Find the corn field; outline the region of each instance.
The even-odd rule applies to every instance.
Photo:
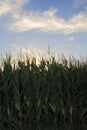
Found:
[[[16,62],[12,63],[11,58],[11,56],[7,56],[7,57],[3,62],[2,66],[0,68],[0,130],[33,130],[31,129],[38,130],[48,130],[48,128],[55,130],[76,130],[74,129],[83,130],[87,130],[87,64],[85,63],[80,63],[80,61],[76,60],[75,61],[71,60],[67,61],[64,57],[61,64],[55,58],[55,56],[51,56],[50,58],[46,59],[43,57],[41,57],[38,65],[37,65],[35,56],[31,60],[28,56],[23,62],[19,59],[17,63]]]

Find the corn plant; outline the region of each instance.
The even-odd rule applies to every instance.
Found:
[[[22,60],[20,59],[16,62],[12,63],[12,56],[10,55],[6,55],[6,59],[4,60],[2,65],[0,68],[0,129],[4,130],[7,129],[11,130],[22,129],[20,130],[28,129],[26,130],[33,129],[40,129],[42,126],[45,130],[47,126],[47,128],[60,129],[60,130],[65,129],[71,130],[79,128],[80,129],[87,129],[87,66],[86,62],[82,63],[74,58],[74,60],[70,59],[68,60],[63,56],[62,62],[60,63],[56,60],[55,56],[51,56],[48,58],[40,57],[40,60],[38,65],[36,61],[37,59],[33,57],[26,56],[26,58]]]

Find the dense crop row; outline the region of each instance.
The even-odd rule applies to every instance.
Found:
[[[17,65],[11,63],[10,55],[4,62],[3,66],[3,69],[0,69],[0,130],[22,130],[26,129],[27,130],[31,130],[31,128],[38,129],[40,128],[38,127],[56,127],[65,130],[75,130],[75,128],[83,129],[87,130],[87,65],[84,63],[82,64],[77,61],[76,60],[74,65],[72,61],[67,62],[64,58],[62,64],[58,63],[53,56],[48,59],[41,58],[40,63],[38,66],[36,63],[36,59],[34,58],[33,57],[31,61],[28,56],[25,62],[19,60]]]

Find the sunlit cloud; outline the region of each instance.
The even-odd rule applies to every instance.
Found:
[[[21,7],[27,2],[27,0],[0,0],[0,17],[9,13],[12,13],[22,8]],[[30,1],[28,0],[28,1]]]
[[[28,11],[22,8],[25,3],[31,1],[29,0],[1,0],[0,3],[0,16],[1,16],[5,15],[10,14],[9,17],[9,21],[11,21],[5,24],[8,26],[6,26],[10,31],[17,32],[23,32],[33,30],[35,30],[43,32],[54,32],[64,34],[68,34],[82,32],[87,32],[87,11],[81,12],[72,17],[67,20],[58,16],[58,10],[56,8],[52,8],[48,10],[46,10],[42,12],[36,11],[38,12],[32,11]],[[85,0],[84,0],[84,4],[85,2]],[[77,1],[78,3],[78,0]]]
[[[87,13],[85,12],[81,12],[78,14],[67,20],[64,20],[64,19],[57,16],[57,9],[50,9],[41,13],[39,12],[20,12],[16,14],[13,15],[14,21],[14,23],[11,23],[8,27],[11,31],[22,32],[34,29],[37,30],[44,32],[55,32],[59,33],[68,34],[78,32],[83,32],[87,31]]]

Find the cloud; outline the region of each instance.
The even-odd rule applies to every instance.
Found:
[[[75,39],[72,35],[70,38],[69,36],[67,40],[70,41],[74,41]]]
[[[20,8],[28,1],[26,0],[0,0],[0,16],[7,15],[5,14],[12,13],[14,11],[18,11],[16,10]]]
[[[85,12],[81,12],[78,14],[67,20],[64,20],[64,19],[57,16],[57,9],[50,9],[46,11],[45,11],[41,13],[42,12],[27,12],[23,11],[18,13],[13,14],[14,23],[11,23],[8,27],[11,31],[22,32],[34,29],[37,30],[44,32],[55,32],[59,33],[68,34],[78,32],[83,32],[87,31],[87,13]]]
[[[79,7],[84,5],[87,4],[87,0],[74,0],[74,7]]]
[[[4,16],[5,15],[10,14],[9,17],[9,22],[6,27],[11,31],[17,32],[21,32],[28,31],[33,29],[38,31],[47,32],[53,32],[65,34],[68,34],[82,32],[87,32],[87,11],[83,12],[81,12],[78,14],[72,17],[67,20],[64,19],[59,17],[58,14],[58,10],[56,8],[52,8],[48,10],[42,11],[44,12],[40,12],[28,11],[23,9],[24,4],[27,4],[25,3],[31,1],[29,0],[0,0],[0,17]],[[83,0],[84,2],[86,1],[84,0]]]

